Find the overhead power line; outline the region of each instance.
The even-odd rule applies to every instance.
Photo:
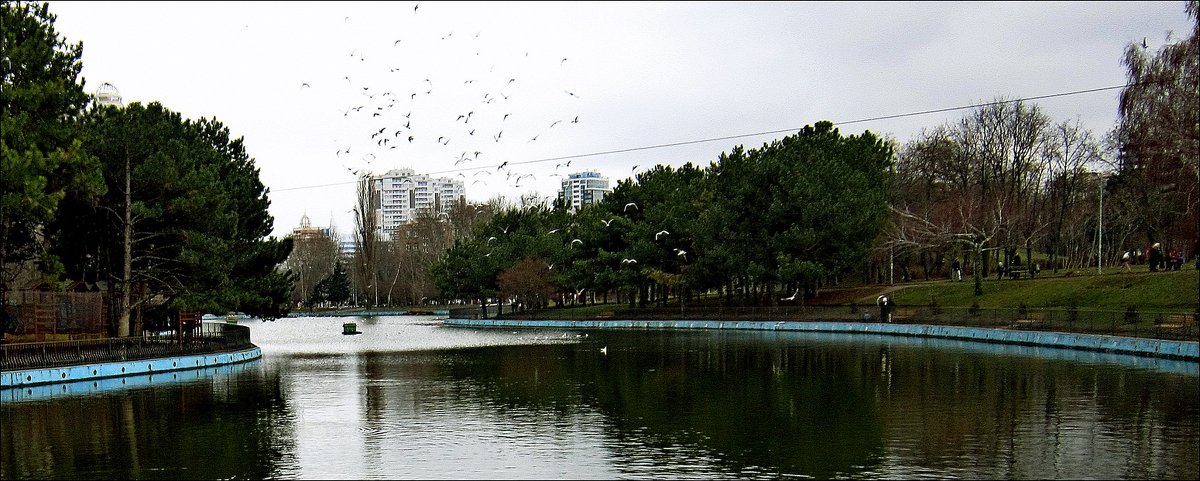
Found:
[[[833,125],[837,126],[947,112],[1011,103],[1085,94],[1125,88],[1138,84],[1129,83],[1120,85],[1064,92],[1006,100],[1002,100],[959,106],[880,116],[844,121],[834,121]],[[720,141],[801,131],[800,127],[701,139],[579,154],[523,161],[507,162],[509,166],[523,165],[633,152],[666,148]],[[436,175],[498,168],[500,164],[484,166],[475,166],[427,173],[426,175]],[[358,181],[344,182],[286,188],[274,190],[276,192],[326,187],[352,184]]]

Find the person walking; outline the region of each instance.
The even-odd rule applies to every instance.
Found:
[[[1160,243],[1156,242],[1151,247],[1149,253],[1149,268],[1150,272],[1157,272],[1163,262],[1163,255]]]
[[[880,310],[880,322],[887,323],[892,323],[892,313],[895,304],[890,297],[885,294],[878,297],[877,300]]]
[[[961,281],[962,279],[961,265],[959,260],[957,257],[952,260],[952,281]]]

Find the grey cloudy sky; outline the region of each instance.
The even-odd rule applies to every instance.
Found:
[[[353,231],[354,171],[402,168],[464,180],[469,201],[484,201],[501,194],[511,200],[525,194],[553,197],[566,173],[593,169],[615,181],[633,176],[635,166],[696,164],[704,167],[737,144],[751,149],[823,119],[837,122],[843,135],[868,130],[904,143],[922,131],[962,118],[967,110],[861,122],[851,121],[987,102],[1117,86],[1127,81],[1120,61],[1125,45],[1146,39],[1152,50],[1189,31],[1183,2],[539,2],[50,2],[59,34],[70,42],[83,41],[83,76],[88,93],[107,81],[118,88],[126,103],[157,101],[188,118],[214,117],[243,139],[270,193],[276,236],[288,233],[306,212],[317,226],[333,223],[344,237]],[[1078,120],[1099,138],[1115,124],[1118,89],[1032,101],[1057,121]]]

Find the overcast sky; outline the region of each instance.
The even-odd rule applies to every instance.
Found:
[[[924,3],[834,2],[85,2],[49,1],[59,35],[70,42],[82,41],[85,90],[92,94],[103,83],[115,84],[126,103],[156,101],[190,119],[215,118],[243,139],[270,193],[276,235],[286,235],[306,213],[318,227],[333,223],[344,238],[353,231],[354,172],[411,168],[420,173],[463,179],[470,201],[527,194],[554,197],[565,174],[592,169],[616,181],[654,164],[706,166],[737,144],[755,148],[821,120],[833,120],[844,135],[871,131],[903,144],[921,132],[962,118],[966,110],[865,121],[860,120],[988,102],[1000,98],[1024,98],[1117,86],[1127,81],[1120,59],[1127,44],[1145,39],[1152,50],[1189,32],[1184,2],[934,2]],[[1099,138],[1115,124],[1119,89],[1033,100],[1056,122],[1078,120]]]

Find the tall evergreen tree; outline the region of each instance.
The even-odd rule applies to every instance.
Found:
[[[6,306],[8,293],[18,275],[35,267],[43,273],[53,275],[60,273],[60,262],[50,253],[45,227],[54,217],[61,201],[71,195],[86,199],[102,193],[104,186],[98,173],[96,160],[84,152],[79,141],[78,120],[89,99],[78,76],[81,69],[82,43],[68,44],[54,29],[55,18],[46,3],[6,2],[0,4],[0,152],[0,301]],[[36,267],[28,261],[38,261]]]
[[[350,278],[345,267],[339,258],[335,263],[333,271],[322,281],[318,290],[322,296],[321,300],[330,302],[337,306],[341,306],[348,302],[351,296],[351,287]]]
[[[241,139],[230,140],[227,129],[214,120],[189,121],[155,102],[145,106],[135,103],[123,108],[104,106],[91,110],[85,121],[85,147],[101,161],[108,192],[96,207],[76,202],[62,212],[53,230],[60,237],[59,252],[81,265],[84,258],[96,259],[97,271],[109,282],[115,295],[116,335],[131,335],[137,326],[131,325],[131,313],[141,305],[162,298],[178,309],[206,312],[240,311],[266,318],[285,315],[292,282],[291,272],[275,270],[291,251],[291,239],[266,238],[272,227],[266,190],[258,178],[258,171],[244,150]]]

